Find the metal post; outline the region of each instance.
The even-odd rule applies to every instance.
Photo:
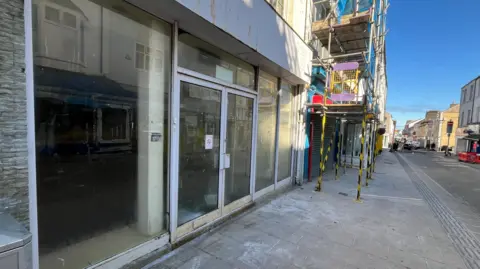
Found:
[[[376,130],[377,128],[377,124],[375,121],[373,124],[372,138],[373,137],[373,145],[372,151],[373,149],[372,163],[371,168],[369,174],[370,174],[370,178],[369,179],[373,180],[373,173],[375,170],[376,156],[377,158],[378,153],[376,148],[377,136]]]
[[[353,165],[354,149],[354,145],[356,136],[355,134],[356,128],[356,124],[353,125],[354,128],[353,133],[354,135],[352,136],[351,149],[351,168],[355,167]]]
[[[326,114],[325,110],[322,115],[322,122],[321,139],[320,144],[321,142],[320,149],[320,174],[318,178],[316,189],[316,191],[320,192],[322,189],[323,170],[322,166],[323,160],[324,139],[325,133],[326,115]]]
[[[323,163],[322,168],[322,175],[325,171],[325,168],[327,163],[329,154],[330,154],[331,149],[333,145],[333,141],[335,136],[335,131],[333,131],[332,136],[331,138],[328,146],[327,149]]]
[[[447,145],[445,153],[445,156],[448,156],[450,154],[449,150],[449,146],[451,134],[449,133],[446,135],[448,136]]]
[[[360,160],[358,174],[357,187],[357,191],[356,202],[361,202],[360,196],[361,190],[361,184],[363,173],[363,165],[365,137],[366,119],[366,111],[367,113],[366,101],[367,99],[365,95],[363,105],[363,111],[364,113],[362,123],[361,145],[361,149],[359,158]]]
[[[371,157],[372,139],[372,133],[373,125],[371,122],[369,125],[368,134],[369,132],[369,137],[367,147],[367,165],[366,178],[366,182],[365,184],[368,188],[368,180],[370,179],[371,175]]]
[[[346,172],[346,143],[347,139],[345,137],[342,137],[342,152],[344,147],[345,147],[345,152],[344,157],[345,155],[343,165],[344,175]],[[343,134],[341,135],[343,136]]]
[[[335,165],[335,179],[338,180],[338,171],[340,159],[341,142],[340,144],[341,138],[341,120],[338,120],[338,132],[337,147],[337,151]]]

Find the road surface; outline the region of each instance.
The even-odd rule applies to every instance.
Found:
[[[425,152],[421,153],[417,152],[413,153],[406,151],[400,153],[401,154],[414,164],[421,168],[430,177],[434,180],[446,190],[455,197],[464,201],[476,211],[480,213],[480,164],[471,164],[459,162],[456,156],[445,157],[443,153],[431,152]]]

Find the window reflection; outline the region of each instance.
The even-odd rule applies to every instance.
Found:
[[[287,84],[282,83],[280,92],[279,103],[280,108],[279,123],[278,148],[278,179],[279,181],[287,178],[291,176],[292,144],[292,111],[293,87]]]
[[[253,116],[253,99],[228,93],[228,111],[227,134],[227,143],[226,152],[230,157],[230,167],[225,170],[225,205],[250,194],[251,155]]]
[[[178,226],[199,217],[218,208],[219,164],[220,140],[221,92],[215,90],[192,84],[181,82],[180,101],[181,105],[180,112],[180,145],[179,178],[178,211]],[[207,139],[211,140],[211,144],[207,143]]]
[[[254,90],[254,67],[219,49],[185,32],[179,33],[178,62],[179,66],[185,68],[201,73],[205,75],[219,79],[228,83],[236,84]]]
[[[277,85],[276,78],[262,72],[259,77],[258,122],[257,144],[256,169],[256,183],[255,187],[256,191],[260,190],[273,184],[274,182],[275,147],[276,116],[277,118]]]
[[[83,268],[141,243],[165,231],[166,177],[167,150],[168,92],[170,85],[170,67],[163,62],[170,63],[170,26],[119,0],[108,1],[112,6],[101,6],[91,1],[79,0],[34,0],[32,11],[34,44],[35,108],[38,209],[39,218],[40,260],[41,268]],[[136,44],[146,44],[143,53],[143,68],[138,67]],[[106,238],[117,243],[104,245]]]

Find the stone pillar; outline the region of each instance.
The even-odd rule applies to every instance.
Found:
[[[26,83],[24,59],[25,55],[24,42],[25,38],[24,29],[23,0],[0,0],[0,212],[4,211],[9,213],[28,228],[29,218],[28,205],[28,173],[27,169],[28,153],[27,146],[26,93],[25,89]]]

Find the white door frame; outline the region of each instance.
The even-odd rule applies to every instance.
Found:
[[[175,242],[197,229],[220,218],[225,217],[249,203],[253,200],[253,192],[251,187],[248,195],[233,202],[228,205],[224,206],[225,174],[225,169],[224,156],[226,149],[228,98],[229,93],[253,99],[254,104],[253,113],[251,165],[250,182],[250,186],[254,185],[255,173],[253,166],[256,161],[256,138],[257,100],[257,93],[250,89],[224,82],[218,79],[214,78],[183,68],[177,67],[172,95],[172,112],[173,118],[171,131],[172,139],[170,158],[173,166],[172,167],[170,177],[171,184],[170,193],[171,191],[170,200],[171,206],[170,221],[171,242]],[[181,82],[185,82],[220,91],[221,95],[220,144],[219,171],[218,209],[215,210],[179,226],[177,225],[178,213],[179,159],[180,155],[179,151],[180,125],[180,90]]]

